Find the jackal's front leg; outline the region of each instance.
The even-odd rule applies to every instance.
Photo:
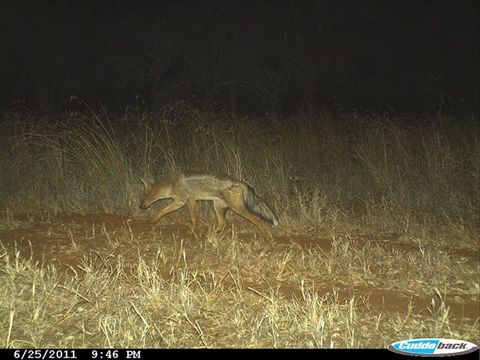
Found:
[[[185,205],[185,202],[184,202],[176,200],[175,201],[164,208],[157,214],[154,218],[155,221],[159,221],[162,217],[170,213],[179,209]]]

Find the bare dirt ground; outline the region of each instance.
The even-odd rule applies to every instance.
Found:
[[[173,243],[184,239],[183,246],[188,249],[189,256],[194,261],[195,253],[201,247],[208,246],[206,239],[208,232],[206,228],[195,238],[187,225],[178,223],[172,224],[167,221],[157,224],[148,219],[109,214],[62,214],[57,216],[16,216],[10,225],[0,228],[0,240],[8,251],[17,251],[24,257],[39,263],[56,265],[65,276],[79,270],[83,256],[97,252],[112,251],[112,240],[115,244],[113,256],[121,254],[125,257],[125,269],[127,273],[136,267],[138,251],[146,258],[154,258],[158,247],[177,246]],[[370,285],[366,282],[350,281],[335,277],[335,268],[330,278],[319,279],[314,288],[320,296],[330,294],[335,287],[337,300],[342,303],[346,302],[354,296],[358,299],[367,299],[363,305],[361,300],[356,306],[365,306],[368,311],[375,310],[381,312],[397,313],[401,316],[408,314],[428,315],[433,303],[438,300],[435,294],[423,294],[413,289],[387,284],[383,286]],[[476,324],[480,315],[480,305],[478,295],[454,293],[443,298],[444,304],[449,310],[449,323]],[[270,246],[281,248],[287,246],[299,249],[316,249],[328,254],[332,247],[332,239],[324,235],[317,234],[312,230],[304,233],[292,234],[274,233]],[[406,255],[420,251],[415,244],[403,242],[394,234],[386,234],[375,236],[370,234],[355,236],[356,245],[367,249],[373,246],[383,248],[387,254],[393,250]],[[271,278],[268,282],[269,287],[274,287],[285,297],[302,298],[301,287],[297,283]],[[452,258],[462,258],[468,264],[478,267],[479,255],[477,251],[455,247],[441,249],[446,256]],[[247,242],[258,235],[251,228],[245,227],[246,231],[238,233],[238,241]],[[172,264],[168,264],[162,272],[162,278],[169,279]],[[262,287],[256,284],[256,289],[262,292]],[[135,237],[135,242],[128,239]],[[378,266],[382,264],[380,259]]]

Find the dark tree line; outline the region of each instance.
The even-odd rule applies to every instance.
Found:
[[[97,1],[4,1],[0,6],[0,92],[3,104],[19,98],[44,111],[60,111],[72,96],[98,100],[112,110],[140,101],[153,110],[169,103],[186,99],[206,108],[234,113],[286,113],[300,110],[310,113],[323,109],[395,110],[400,111],[435,111],[441,106],[478,112],[478,6],[476,1],[256,1],[167,1],[149,2]]]

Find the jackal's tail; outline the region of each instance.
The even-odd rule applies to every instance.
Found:
[[[250,186],[247,186],[243,193],[245,204],[248,210],[260,217],[263,220],[269,223],[274,226],[278,226],[278,219],[272,210],[261,197],[258,196]]]

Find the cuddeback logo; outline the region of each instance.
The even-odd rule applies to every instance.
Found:
[[[414,339],[399,341],[392,344],[387,348],[394,352],[407,355],[422,356],[445,356],[458,355],[472,352],[478,349],[476,345],[467,341],[450,339],[427,338],[425,339]]]

